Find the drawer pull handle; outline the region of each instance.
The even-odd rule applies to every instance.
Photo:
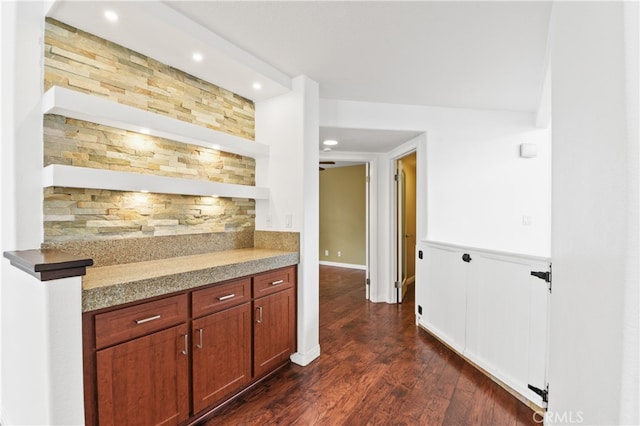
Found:
[[[184,349],[180,352],[184,355],[188,355],[188,334],[184,334],[186,335],[183,335],[184,339]]]
[[[262,323],[263,319],[263,309],[264,308],[260,307],[255,308],[257,309],[259,314],[258,318],[256,322],[259,324]]]
[[[273,282],[271,282],[271,285],[275,285],[273,286],[278,285],[284,283],[284,281],[285,280],[281,279]]]
[[[137,320],[135,320],[135,323],[139,325],[142,324],[155,320],[160,319],[161,317],[161,315],[157,315],[143,319]]]
[[[199,343],[195,345],[198,349],[202,349],[203,347],[203,329],[201,328],[197,329],[197,330],[199,334]]]
[[[218,297],[218,300],[221,301],[227,300],[232,298],[236,296],[233,293],[228,295]]]

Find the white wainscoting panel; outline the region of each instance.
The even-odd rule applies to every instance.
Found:
[[[531,271],[549,271],[549,259],[429,242],[421,242],[424,260],[418,262],[420,271],[416,285],[421,287],[416,303],[422,307],[423,314],[418,321],[421,325],[450,345],[466,358],[476,364],[528,400],[541,407],[545,406],[540,396],[528,389],[528,384],[544,389],[546,385],[547,348],[548,344],[548,308],[549,296],[548,285],[544,280],[531,275]],[[461,257],[466,253],[471,256],[471,262],[464,262]]]
[[[464,352],[466,328],[465,319],[466,314],[467,272],[466,264],[461,261],[462,253],[453,248],[447,247],[429,247],[426,253],[426,258],[424,264],[426,269],[425,282],[416,285],[425,286],[419,292],[424,295],[424,301],[419,302],[423,308],[422,320],[430,331],[461,353]]]

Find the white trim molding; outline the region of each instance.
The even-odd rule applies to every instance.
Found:
[[[319,261],[320,266],[321,265],[328,266],[345,268],[362,270],[366,270],[366,265],[352,264],[336,262],[326,261]]]

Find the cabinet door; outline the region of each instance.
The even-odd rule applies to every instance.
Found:
[[[444,342],[462,354],[465,350],[466,329],[467,287],[469,270],[473,263],[467,263],[462,260],[463,252],[454,247],[425,245],[425,261],[418,264],[425,280],[415,289],[421,288],[415,304],[423,307],[423,313],[420,320],[422,325]]]
[[[294,346],[295,342],[294,336],[295,324],[295,305],[293,288],[254,300],[254,375],[258,377],[270,371],[286,361],[295,350]]]
[[[189,371],[187,337],[188,327],[184,324],[105,349],[97,351],[98,416],[100,425],[172,425],[180,423],[189,417],[188,384]]]
[[[244,386],[250,380],[251,372],[251,313],[250,302],[228,309],[193,321],[192,327],[193,345],[193,395],[194,413],[199,412]]]

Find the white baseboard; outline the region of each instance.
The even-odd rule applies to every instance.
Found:
[[[337,267],[348,268],[353,269],[366,270],[366,265],[351,264],[345,263],[334,262],[324,261],[319,261],[320,265]]]
[[[305,366],[309,364],[314,360],[320,356],[320,346],[318,345],[309,351],[305,353],[297,352],[290,356],[291,361],[296,364],[301,366]]]

